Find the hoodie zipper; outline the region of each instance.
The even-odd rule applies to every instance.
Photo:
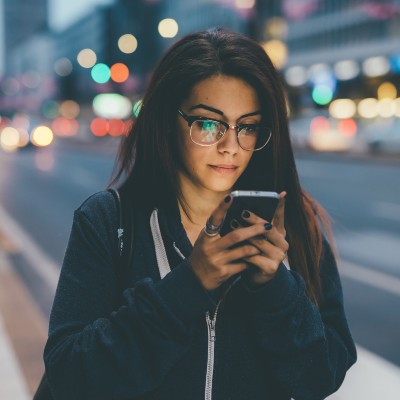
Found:
[[[241,278],[239,277],[230,284],[217,304],[213,317],[210,317],[209,311],[207,311],[206,316],[206,321],[208,329],[208,355],[206,375],[205,390],[205,400],[212,400],[212,390],[214,367],[215,341],[216,341],[216,321],[218,312],[220,305],[230,290]]]
[[[217,308],[212,319],[208,311],[206,314],[206,320],[208,328],[208,354],[207,367],[205,389],[205,400],[211,400],[212,396],[212,387],[214,364],[214,355],[216,335],[215,329],[216,319],[218,307],[220,303],[218,303]]]

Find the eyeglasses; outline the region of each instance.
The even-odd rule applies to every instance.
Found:
[[[222,139],[229,128],[235,129],[239,146],[244,150],[249,151],[256,151],[260,150],[266,146],[270,140],[272,135],[271,129],[266,126],[255,124],[248,124],[230,125],[226,122],[199,116],[189,116],[179,109],[178,112],[186,121],[190,129],[190,136],[192,141],[196,144],[202,146],[212,146]]]

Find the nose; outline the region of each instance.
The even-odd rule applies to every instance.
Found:
[[[237,135],[237,131],[236,126],[231,125],[230,124],[228,129],[225,133],[223,138],[217,143],[217,147],[218,151],[224,153],[235,154],[237,153],[239,149],[239,145]]]

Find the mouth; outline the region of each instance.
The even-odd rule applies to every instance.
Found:
[[[213,170],[221,174],[231,174],[235,173],[239,166],[227,164],[219,164],[217,165],[209,165]]]

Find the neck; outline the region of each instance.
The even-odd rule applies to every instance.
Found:
[[[182,174],[180,178],[180,182],[184,203],[179,202],[179,207],[183,224],[186,228],[189,226],[197,226],[201,228],[204,227],[207,219],[220,203],[222,200],[230,191],[218,192],[198,187],[184,175]],[[183,203],[186,207],[187,215],[183,210]]]

